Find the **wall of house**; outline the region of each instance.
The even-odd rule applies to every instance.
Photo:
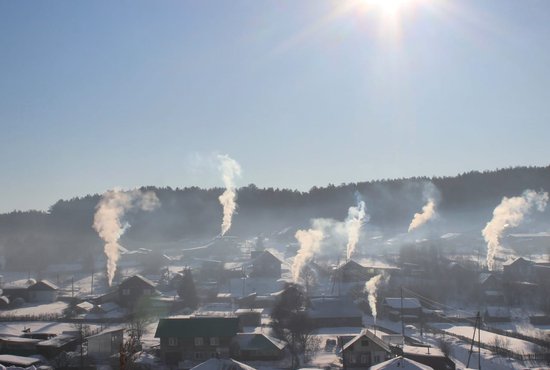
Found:
[[[362,368],[374,365],[384,361],[387,359],[388,353],[381,347],[366,339],[360,339],[355,343],[344,351],[344,368],[351,368],[358,367]]]
[[[210,338],[208,337],[201,337],[203,341],[203,345],[195,345],[195,338],[176,338],[162,337],[160,338],[161,358],[168,364],[174,364],[180,361],[188,360],[197,362],[200,361],[204,361],[212,357],[216,357],[218,354],[222,357],[228,357],[230,353],[230,347],[231,337],[216,337],[218,341],[218,345],[211,345]]]
[[[119,352],[123,339],[122,333],[109,333],[102,335],[93,337],[87,339],[88,347],[88,355],[95,358],[105,358]]]
[[[42,291],[40,290],[30,290],[28,293],[30,302],[46,302],[50,303],[56,301],[58,296],[58,292],[54,290],[53,291],[47,290]]]

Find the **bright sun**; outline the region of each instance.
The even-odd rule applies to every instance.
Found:
[[[375,8],[387,15],[395,15],[401,11],[405,7],[411,4],[414,0],[362,0],[368,7]]]

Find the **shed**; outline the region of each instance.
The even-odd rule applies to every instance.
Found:
[[[281,359],[284,355],[284,350],[286,346],[285,342],[261,333],[238,333],[233,339],[231,352],[234,357],[241,360],[250,361],[271,361]]]
[[[32,357],[28,357],[13,355],[3,354],[5,355],[0,355],[0,365],[7,366],[14,366],[22,368],[25,368],[40,364],[40,360]]]
[[[98,359],[104,359],[118,353],[123,342],[123,337],[124,329],[114,329],[110,330],[107,330],[95,335],[90,336],[86,338],[88,346],[88,356]]]
[[[397,357],[392,359],[391,359],[373,366],[369,367],[369,370],[399,370],[403,369],[412,370],[434,370],[434,368],[420,363],[413,360],[402,357]]]

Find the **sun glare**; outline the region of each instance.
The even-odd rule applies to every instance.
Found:
[[[414,0],[363,0],[367,6],[378,9],[386,15],[395,15]]]

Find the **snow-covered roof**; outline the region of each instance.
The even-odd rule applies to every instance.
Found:
[[[85,301],[76,305],[76,307],[77,307],[85,311],[89,311],[95,306],[92,303]]]
[[[0,364],[11,365],[20,366],[24,366],[26,367],[31,366],[40,362],[40,360],[36,358],[30,357],[19,356],[13,355],[4,354],[0,355]]]
[[[385,350],[385,351],[390,352],[390,350],[389,345],[385,342],[379,337],[368,329],[366,329],[349,341],[343,346],[343,350],[345,350],[351,346],[356,342],[365,337]]]
[[[401,309],[402,306],[405,309],[419,309],[422,307],[418,299],[416,298],[385,298],[384,303],[393,309]]]
[[[122,328],[115,328],[113,329],[105,330],[97,334],[87,337],[88,340],[106,335],[110,335],[119,333],[123,333],[124,329]]]
[[[28,287],[29,290],[59,290],[59,287],[53,283],[47,280],[40,280],[40,281]]]
[[[36,345],[43,347],[62,347],[62,346],[71,342],[76,341],[76,339],[73,335],[65,334],[61,334],[59,335],[54,337],[40,342]]]
[[[97,306],[100,310],[106,313],[116,310],[120,309],[120,306],[117,304],[113,302],[107,302]]]
[[[212,358],[190,369],[193,370],[257,370],[252,367],[232,359],[224,359]]]
[[[417,355],[426,356],[445,357],[445,355],[440,349],[436,347],[426,346],[418,346],[404,345],[403,348],[403,353],[408,354],[413,354]]]
[[[280,340],[266,335],[262,333],[238,333],[234,338],[235,343],[239,345],[240,349],[253,350],[269,350],[273,346],[280,350],[285,349],[286,343]]]
[[[403,369],[412,370],[434,370],[432,367],[419,363],[413,360],[408,359],[403,357],[397,357],[386,361],[370,367],[369,369],[374,370],[392,370],[394,369],[399,370]]]
[[[314,298],[310,300],[311,304],[311,308],[307,311],[311,318],[341,318],[358,317],[362,318],[363,314],[361,310],[350,300],[339,297],[331,297],[327,298]]]

